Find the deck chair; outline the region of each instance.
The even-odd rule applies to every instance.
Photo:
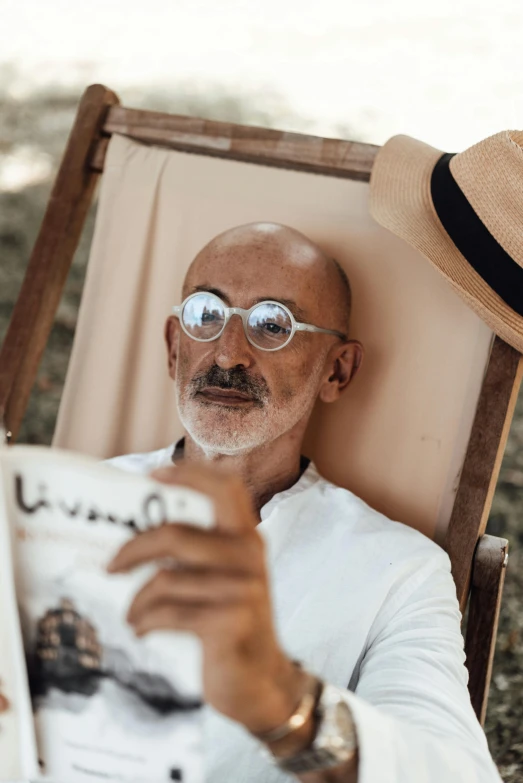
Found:
[[[103,172],[96,225],[77,330],[53,444],[103,457],[158,448],[172,442],[180,432],[162,344],[162,326],[173,304],[179,303],[182,280],[191,258],[210,238],[228,227],[262,219],[288,224],[303,232],[335,257],[349,274],[354,294],[352,335],[366,344],[366,357],[361,373],[338,403],[316,409],[306,440],[306,450],[326,477],[350,489],[388,516],[416,527],[448,550],[462,612],[468,603],[466,646],[470,696],[479,720],[484,721],[507,553],[507,540],[483,535],[521,378],[521,355],[499,339],[470,311],[419,253],[377,225],[368,214],[368,182],[377,147],[369,145],[123,108],[112,91],[95,84],[84,93],[0,355],[0,413],[15,440],[97,181]]]

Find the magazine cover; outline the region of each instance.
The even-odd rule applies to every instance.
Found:
[[[54,783],[81,783],[98,779],[136,782],[181,780],[185,783],[203,782],[203,758],[201,724],[201,652],[198,640],[189,634],[155,632],[139,640],[124,619],[135,593],[156,572],[157,563],[125,575],[111,575],[106,572],[107,563],[127,539],[168,519],[207,525],[212,524],[212,504],[203,496],[188,490],[170,487],[78,457],[41,448],[17,447],[0,452],[6,516],[10,524],[15,584],[32,703],[40,774]]]

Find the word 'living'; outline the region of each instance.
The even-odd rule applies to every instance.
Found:
[[[23,476],[15,473],[15,497],[18,508],[27,515],[33,515],[43,510],[58,512],[68,518],[82,518],[87,521],[93,523],[101,521],[123,526],[138,531],[157,526],[167,520],[168,514],[165,499],[158,492],[151,492],[145,495],[141,503],[140,513],[128,518],[109,512],[101,511],[96,502],[79,500],[71,505],[61,498],[50,499],[48,486],[44,483],[39,483],[36,493],[29,493]],[[182,497],[178,503],[179,510],[183,512],[184,502]]]

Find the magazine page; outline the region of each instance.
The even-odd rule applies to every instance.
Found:
[[[18,615],[11,555],[11,544],[9,524],[7,520],[2,482],[0,480],[0,700],[0,780],[11,781],[36,779],[38,772],[37,756],[34,732],[33,717],[29,692],[24,653]]]
[[[157,631],[139,640],[124,619],[135,593],[152,576],[159,565],[148,565],[128,574],[109,575],[105,566],[127,539],[168,519],[209,526],[213,523],[212,505],[206,497],[190,490],[161,485],[145,477],[132,475],[78,456],[37,447],[15,447],[1,453],[6,509],[15,534],[15,582],[33,706],[41,775],[55,783],[82,783],[96,779],[130,782],[182,780],[186,783],[201,783],[203,776],[201,713],[201,651],[198,639],[188,634]]]

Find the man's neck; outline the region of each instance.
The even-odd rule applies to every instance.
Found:
[[[286,438],[284,444],[278,441],[265,444],[254,450],[233,455],[222,454],[215,452],[206,452],[200,447],[186,434],[184,442],[183,459],[189,463],[206,461],[222,467],[228,472],[238,475],[242,478],[250,492],[254,508],[258,516],[262,507],[276,494],[289,488],[295,484],[303,471],[301,456],[301,439]]]

